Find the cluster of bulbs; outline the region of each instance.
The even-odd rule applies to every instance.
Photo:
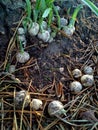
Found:
[[[30,107],[33,108],[31,109],[36,111],[42,109],[43,105],[43,101],[39,99],[35,98],[34,97],[31,101],[30,98],[30,94],[24,90],[20,90],[22,91],[17,92],[15,96],[15,100],[14,98],[16,108],[22,108],[23,105],[24,108],[28,107],[29,103],[30,105]],[[63,104],[59,101],[57,100],[55,100],[51,102],[48,104],[48,112],[50,116],[57,116],[58,115],[59,116],[63,114],[65,112]]]
[[[84,73],[82,76],[82,72],[78,69],[74,69],[72,72],[73,77],[76,79],[80,79],[80,83],[79,81],[74,81],[70,83],[70,88],[72,92],[77,93],[81,91],[82,90],[82,86],[88,87],[86,86],[92,86],[94,84],[94,80],[93,73],[94,73],[92,67],[88,66],[85,66],[83,70],[83,74]],[[43,101],[39,99],[35,98],[34,97],[31,101],[30,94],[24,90],[20,90],[22,91],[17,92],[15,96],[15,104],[17,108],[20,107],[22,107],[24,103],[24,108],[28,106],[30,103],[30,107],[34,110],[37,110],[42,109],[43,105]],[[64,105],[58,100],[54,100],[52,101],[48,104],[48,108],[47,110],[50,116],[54,116],[58,117],[56,116],[66,115],[66,111],[64,109]]]
[[[89,87],[93,85],[94,83],[94,79],[93,72],[94,74],[92,67],[88,66],[85,66],[83,69],[83,75],[81,71],[82,70],[76,69],[75,68],[72,72],[73,77],[76,79],[78,79],[70,83],[70,88],[72,92],[76,93],[80,92],[83,88],[83,85],[85,87]]]
[[[36,36],[40,39],[45,42],[51,42],[53,41],[55,36],[56,36],[56,33],[51,31],[51,28],[48,28],[47,22],[46,21],[42,21],[41,27],[42,29],[42,31],[40,31],[40,28],[38,23],[34,22],[31,24],[33,25],[28,27],[28,32],[30,36]],[[30,58],[30,56],[28,52],[24,51],[24,49],[26,46],[27,41],[26,38],[26,32],[24,28],[23,27],[19,27],[17,31],[17,36],[18,42],[19,42],[21,43],[23,47],[22,48],[22,52],[21,49],[17,52],[16,57],[17,62],[22,63],[26,63]],[[67,21],[66,19],[62,17],[63,18],[60,18],[61,27],[65,26],[68,22]],[[10,74],[11,73],[15,72],[15,65],[10,65],[9,70]]]

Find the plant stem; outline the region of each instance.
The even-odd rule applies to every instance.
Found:
[[[31,4],[30,0],[26,0],[26,5],[27,17],[30,18],[31,16]]]
[[[75,8],[77,9],[75,9],[70,21],[70,22],[68,26],[74,26],[76,19],[77,16],[80,10],[80,9],[84,6],[80,5]]]
[[[24,51],[24,49],[21,42],[20,42],[19,46],[20,48],[20,52],[23,53]]]
[[[60,29],[61,28],[60,25],[60,17],[58,11],[54,5],[53,4],[53,8],[56,14],[57,18],[58,28]]]

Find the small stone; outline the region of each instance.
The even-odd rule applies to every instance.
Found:
[[[64,67],[60,67],[59,69],[60,73],[63,73],[64,71]]]

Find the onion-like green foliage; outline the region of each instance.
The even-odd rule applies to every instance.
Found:
[[[97,7],[89,0],[80,0],[86,5],[98,16],[98,7]]]
[[[26,31],[28,25],[29,23],[32,27],[32,25],[31,12],[32,12],[31,9],[31,4],[30,0],[25,0],[26,2],[26,6],[25,10],[26,12],[26,16],[23,20],[23,26]]]

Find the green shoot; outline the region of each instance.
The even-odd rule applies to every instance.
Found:
[[[47,8],[44,12],[42,16],[44,18],[46,18],[49,14],[52,9],[51,8]]]
[[[86,4],[98,17],[98,8],[89,0],[81,0],[84,4],[85,2],[85,6]]]
[[[6,68],[5,67],[6,72],[8,72],[10,65],[10,63],[7,63]]]
[[[69,22],[68,26],[66,26],[64,27],[64,31],[67,36],[72,36],[75,30],[74,23],[75,25],[76,18],[79,12],[82,7],[82,5],[78,5],[80,6],[77,6],[73,13],[73,14]]]
[[[24,49],[22,45],[21,40],[19,43],[20,52],[23,53],[24,53]]]
[[[57,19],[58,23],[58,27],[60,28],[60,17],[58,12],[54,5],[54,1],[56,0],[36,0],[36,3],[35,7],[33,11],[33,17],[35,22],[39,21],[38,22],[41,26],[42,21],[47,18],[48,18],[48,26],[50,26],[52,21],[53,15],[55,13],[57,17],[58,21]]]
[[[57,17],[58,27],[60,30],[60,17],[58,12],[55,6],[53,6],[53,8],[55,12]]]
[[[31,18],[31,4],[30,0],[26,0],[26,7],[27,17],[30,18]]]
[[[78,7],[75,9],[71,18],[68,26],[72,27],[73,26],[74,26],[77,16],[79,12],[82,7],[82,5],[78,5],[80,6],[76,6]]]
[[[23,46],[21,42],[18,38],[18,36],[16,36],[17,42],[19,45],[19,49],[22,54],[24,51],[24,50]]]
[[[44,11],[47,7],[46,6],[46,1],[44,0],[36,0],[36,4],[34,9],[33,12],[34,21],[37,22],[39,16],[40,19],[41,17],[41,13],[42,15]]]
[[[26,16],[23,20],[23,26],[25,30],[26,30],[29,23],[31,24],[29,25],[32,25],[31,14],[31,4],[30,0],[26,0],[26,9],[25,9],[27,14],[26,15]]]

